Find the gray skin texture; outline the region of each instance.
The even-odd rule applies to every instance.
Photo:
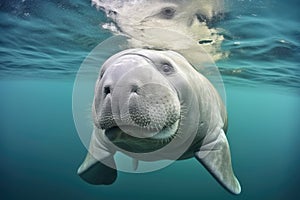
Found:
[[[94,102],[92,107],[94,123],[94,128],[87,157],[78,170],[78,174],[86,181],[92,184],[112,184],[117,176],[116,164],[113,157],[116,151],[120,151],[137,160],[150,161],[167,159],[172,160],[179,160],[194,157],[200,162],[225,189],[234,194],[238,194],[242,191],[239,183],[233,172],[229,147],[225,134],[227,127],[227,118],[226,109],[217,91],[207,79],[193,68],[187,60],[179,54],[173,51],[165,51],[138,49],[129,49],[114,55],[103,64],[95,88]]]

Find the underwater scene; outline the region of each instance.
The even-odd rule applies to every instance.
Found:
[[[142,199],[256,199],[263,200],[300,199],[299,115],[300,111],[300,3],[295,0],[140,0],[0,0],[0,155],[2,159],[0,167],[0,199],[85,199],[89,200]],[[89,149],[100,144],[92,135],[92,130],[108,129],[105,133],[109,140],[129,150],[133,147],[140,148],[133,139],[133,144],[118,142],[122,137],[117,119],[106,118],[102,119],[95,101],[102,98],[96,87],[101,87],[106,95],[115,97],[112,89],[102,84],[102,77],[107,78],[111,74],[126,90],[126,81],[132,80],[128,71],[145,81],[152,72],[151,81],[166,77],[159,87],[165,98],[171,98],[173,104],[168,108],[172,113],[169,128],[161,122],[165,107],[157,107],[151,114],[151,120],[158,116],[158,122],[149,128],[152,122],[131,118],[136,123],[142,123],[153,136],[152,129],[156,131],[153,137],[164,139],[176,126],[176,133],[169,138],[179,140],[183,138],[177,131],[192,132],[193,126],[186,125],[198,117],[197,109],[202,113],[215,102],[222,116],[221,137],[225,131],[230,149],[230,153],[225,155],[224,165],[205,160],[205,156],[195,153],[195,157],[183,153],[191,144],[205,151],[205,140],[198,143],[197,136],[181,149],[175,145],[173,149],[182,150],[178,161],[149,166],[141,159],[126,160],[121,156],[116,158],[118,174],[112,184],[105,181],[97,185],[87,183],[100,182],[94,175],[85,177],[83,172],[95,169],[96,163],[82,165]],[[197,114],[190,118],[177,112],[183,100],[192,103],[201,99],[193,95],[199,88],[209,92],[201,93],[207,100],[196,109],[187,109]],[[141,67],[134,70],[124,67],[116,72],[113,67],[133,60]],[[153,95],[147,101],[162,101],[157,96],[162,95],[149,86],[144,91]],[[198,71],[208,79],[197,79],[204,87],[192,85],[189,81],[195,78]],[[193,92],[177,89],[177,83],[186,82],[193,88]],[[156,65],[158,60],[162,68],[159,74],[148,68],[149,63]],[[115,117],[115,107],[119,106],[113,102],[109,112]],[[120,78],[118,71],[122,70],[129,78]],[[140,94],[138,88],[131,88],[131,92]],[[233,172],[226,171],[232,163]],[[219,137],[212,149],[218,147]],[[139,150],[144,153],[152,148]],[[230,182],[225,177],[233,177]],[[169,82],[173,89],[168,90]],[[111,172],[105,171],[104,177]],[[224,117],[226,110],[228,118]]]

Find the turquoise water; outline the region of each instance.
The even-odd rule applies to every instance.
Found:
[[[101,29],[98,25],[106,20],[103,14],[91,6],[89,1],[45,1],[29,0],[1,1],[0,6],[1,25],[0,36],[0,155],[2,159],[0,167],[1,199],[184,199],[299,199],[300,167],[299,145],[300,79],[300,49],[300,25],[297,1],[237,1],[232,5],[234,9],[228,18],[216,25],[227,30],[222,49],[231,53],[228,58],[217,63],[223,76],[227,94],[227,105],[229,121],[228,139],[231,147],[234,170],[242,185],[242,193],[238,196],[233,196],[223,189],[195,159],[177,162],[159,171],[143,174],[129,174],[120,172],[117,180],[112,186],[90,186],[75,174],[87,151],[77,135],[72,114],[72,93],[75,76],[80,64],[91,50],[100,42],[109,37],[110,33]]]

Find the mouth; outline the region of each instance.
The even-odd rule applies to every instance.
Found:
[[[141,138],[132,136],[128,134],[123,130],[120,127],[116,126],[106,129],[104,131],[105,136],[115,145],[119,148],[121,149],[118,150],[124,150],[128,152],[139,153],[147,153],[152,152],[165,147],[168,144],[176,137],[178,128],[179,126],[180,120],[177,120],[176,122],[169,126],[164,127],[160,131],[149,134],[147,135],[150,137],[145,138]]]
[[[179,123],[179,118],[177,121],[170,126],[162,127],[164,128],[152,137],[154,139],[158,139],[158,140],[162,139],[166,139],[173,138],[176,133],[178,129]]]
[[[142,130],[141,129],[140,134],[143,135],[143,132],[147,132],[147,136],[149,137],[135,137],[125,132],[128,132],[124,130],[127,130],[131,127],[129,126],[122,126],[121,128],[118,126],[114,126],[107,129],[105,129],[105,134],[108,139],[113,142],[118,142],[125,138],[134,138],[138,140],[139,139],[144,140],[142,139],[157,140],[168,140],[174,138],[178,129],[180,120],[178,119],[176,122],[169,126],[166,126],[161,129],[162,130],[157,131],[153,131],[149,132],[149,130]]]

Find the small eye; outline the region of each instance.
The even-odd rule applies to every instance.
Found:
[[[165,19],[172,19],[174,17],[176,10],[174,8],[170,7],[165,7],[167,8],[163,8],[160,13],[161,17]]]
[[[161,67],[162,71],[165,73],[169,73],[173,71],[173,67],[169,64],[167,63],[163,63]]]
[[[201,14],[197,14],[197,17],[198,21],[202,23],[206,23],[208,20],[206,16]]]
[[[102,78],[104,74],[104,70],[101,70],[100,74],[99,79],[103,79]]]

